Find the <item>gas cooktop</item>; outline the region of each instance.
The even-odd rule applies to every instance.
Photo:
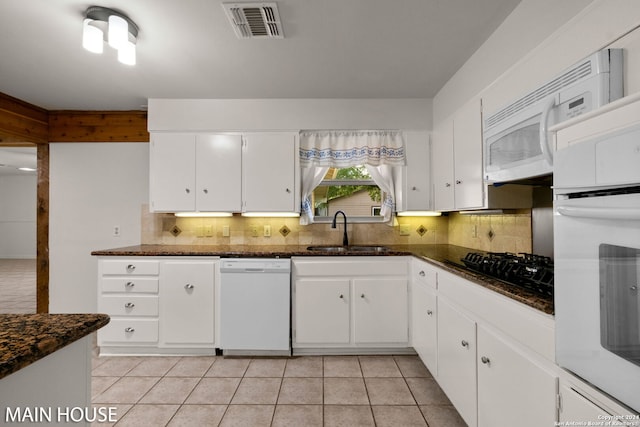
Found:
[[[521,287],[546,296],[553,296],[553,289],[554,279],[552,258],[533,254],[523,253],[515,254],[507,252],[503,253],[487,252],[489,253],[469,252],[461,260],[468,269],[472,270],[503,281],[513,285]]]

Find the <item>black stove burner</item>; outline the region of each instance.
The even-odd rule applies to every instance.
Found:
[[[517,254],[488,252],[490,253],[469,252],[462,260],[466,267],[470,269],[501,280],[516,286],[522,287],[543,295],[553,296],[553,284],[554,280],[553,269],[553,261],[548,257],[533,254],[523,253]]]

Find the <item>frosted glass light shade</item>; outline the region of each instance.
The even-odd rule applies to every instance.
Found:
[[[100,54],[103,53],[103,40],[104,36],[102,30],[95,26],[91,25],[92,19],[85,19],[83,23],[83,37],[82,42],[83,48],[91,52]]]
[[[118,61],[124,64],[129,65],[136,65],[136,47],[134,43],[127,41],[123,46],[118,49]]]
[[[118,50],[125,46],[128,42],[128,25],[127,21],[123,18],[119,16],[115,15],[110,15],[108,19],[108,42],[110,46]]]

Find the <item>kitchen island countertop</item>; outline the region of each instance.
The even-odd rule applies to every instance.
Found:
[[[296,256],[415,256],[491,290],[550,315],[554,314],[553,297],[543,296],[533,292],[469,270],[462,265],[461,260],[468,252],[479,252],[475,249],[447,244],[425,244],[423,245],[383,245],[390,249],[384,252],[327,252],[311,251],[306,248],[310,245],[275,245],[271,246],[249,245],[141,245],[94,251],[90,254],[97,256],[209,256],[232,257],[275,257],[288,258]]]
[[[105,314],[0,314],[0,379],[5,377],[86,336],[104,326],[109,322],[109,317]]]

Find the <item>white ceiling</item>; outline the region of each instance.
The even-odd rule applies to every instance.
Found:
[[[107,46],[103,55],[90,54],[81,47],[82,20],[87,7],[95,4],[77,0],[0,0],[0,91],[49,110],[136,110],[144,108],[148,98],[431,98],[510,13],[520,0],[277,0],[285,35],[284,39],[237,39],[225,15],[220,0],[112,0],[98,5],[121,10],[137,23],[140,29],[137,46],[137,66],[131,67],[117,63],[115,52]]]

